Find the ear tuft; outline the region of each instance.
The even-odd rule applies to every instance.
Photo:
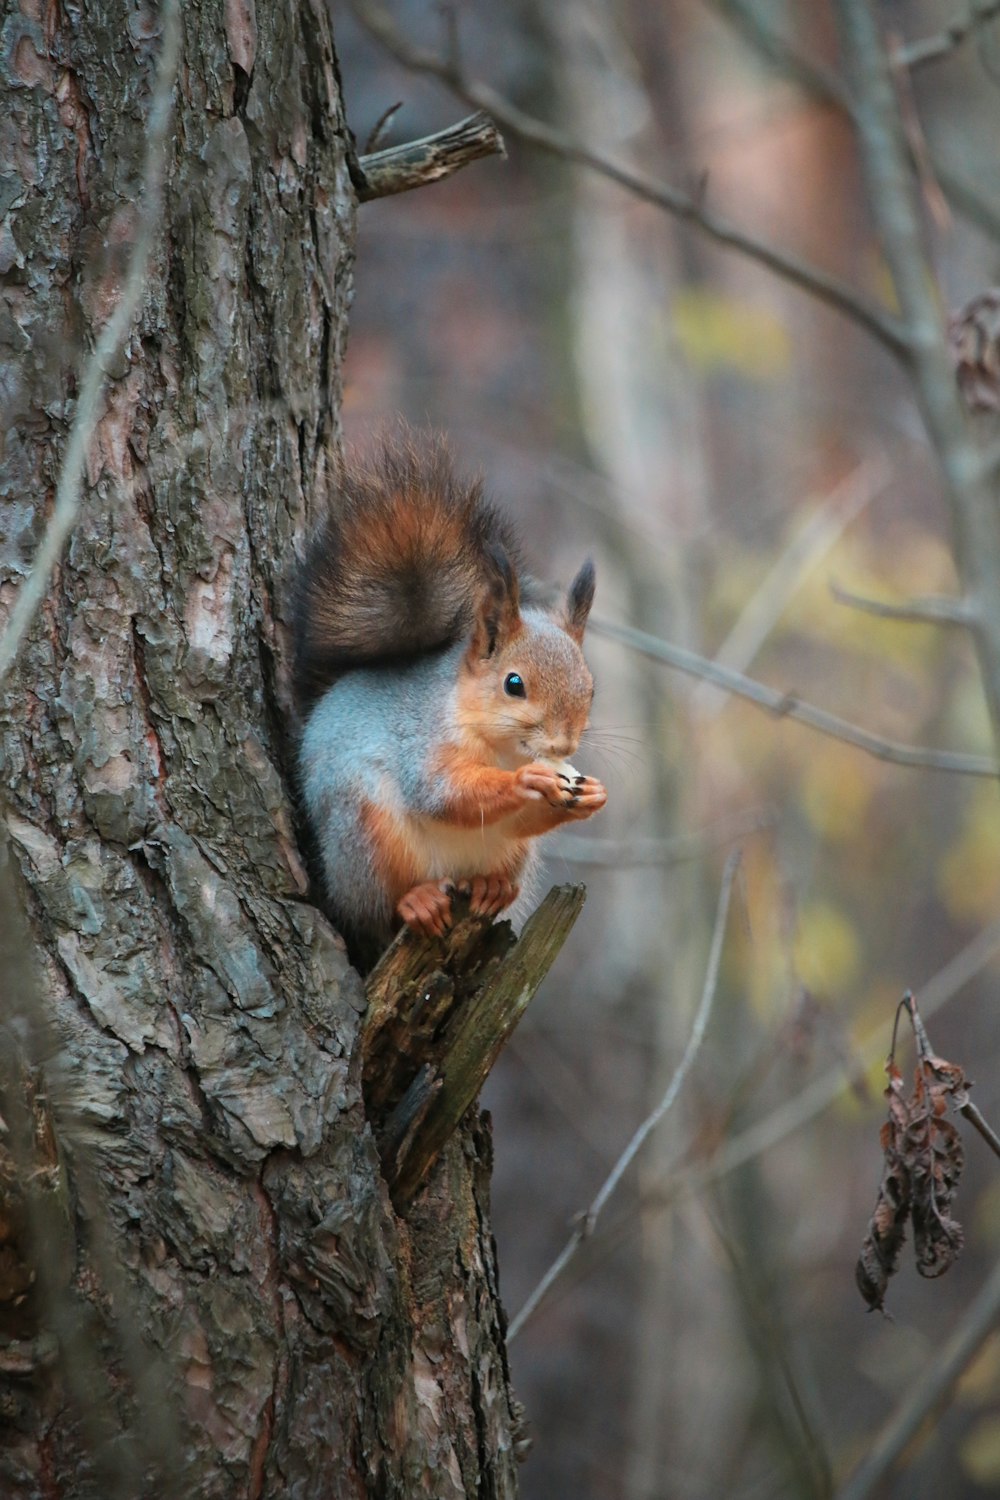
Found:
[[[566,605],[565,627],[567,631],[578,643],[582,642],[584,632],[594,599],[596,576],[592,559],[588,558],[580,569],[569,588]]]
[[[514,635],[521,627],[519,608],[519,585],[508,551],[500,543],[490,543],[484,548],[488,565],[485,591],[478,611],[470,648],[470,657],[482,659],[493,655],[498,646]]]

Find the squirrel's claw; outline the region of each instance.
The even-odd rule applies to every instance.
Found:
[[[580,775],[571,778],[541,763],[522,767],[517,774],[518,781],[528,794],[542,797],[551,806],[564,812],[568,817],[585,819],[605,806],[607,798],[606,790],[596,778]]]
[[[471,900],[470,907],[473,914],[493,917],[516,900],[520,890],[505,875],[493,874],[474,877],[470,882],[462,882],[470,887]]]
[[[578,818],[585,818],[602,809],[607,802],[607,792],[603,785],[593,777],[579,777],[569,809],[571,816]]]
[[[451,897],[454,887],[448,882],[427,882],[413,888],[403,896],[397,904],[396,911],[410,929],[424,936],[442,937],[452,922]]]

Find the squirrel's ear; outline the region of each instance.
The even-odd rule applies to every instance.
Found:
[[[588,557],[571,584],[568,593],[566,606],[565,627],[567,631],[577,642],[581,643],[594,598],[595,588],[595,571],[593,561]]]
[[[493,655],[498,646],[505,643],[522,628],[519,610],[519,584],[508,554],[502,546],[497,544],[487,547],[487,556],[491,565],[485,590],[477,612],[469,652],[470,659],[483,659]]]

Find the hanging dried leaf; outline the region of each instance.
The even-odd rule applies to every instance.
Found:
[[[963,1246],[963,1229],[950,1213],[964,1163],[964,1151],[958,1130],[946,1116],[951,1096],[967,1087],[960,1067],[927,1055],[920,1062],[915,1079],[914,1096],[918,1103],[914,1111],[915,1153],[912,1187],[912,1216],[918,1272],[924,1277],[936,1277],[951,1267]]]
[[[911,1207],[911,1177],[906,1161],[905,1144],[910,1122],[909,1106],[903,1095],[903,1084],[900,1072],[891,1060],[886,1066],[890,1082],[884,1094],[889,1101],[889,1117],[879,1133],[885,1165],[875,1207],[856,1267],[856,1280],[862,1296],[872,1309],[884,1310],[884,1299],[889,1279],[898,1268]]]
[[[961,1068],[934,1055],[911,994],[901,1004],[913,1024],[918,1057],[911,1094],[905,1096],[902,1076],[894,1061],[895,1036],[887,1064],[889,1115],[880,1133],[884,1165],[877,1201],[855,1270],[860,1293],[871,1308],[882,1309],[889,1279],[898,1269],[908,1218],[912,1219],[918,1273],[933,1278],[950,1268],[963,1248],[963,1229],[951,1213],[964,1162],[964,1151],[958,1130],[947,1116],[949,1106],[965,1107],[969,1085]]]

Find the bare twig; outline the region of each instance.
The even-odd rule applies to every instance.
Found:
[[[763,808],[739,813],[702,829],[664,839],[627,837],[619,840],[592,838],[579,835],[559,836],[546,840],[545,857],[594,868],[622,869],[631,867],[654,866],[669,868],[704,856],[706,852],[774,826],[777,815],[774,809]]]
[[[961,626],[968,629],[974,622],[974,612],[966,599],[937,596],[920,597],[897,603],[878,600],[852,592],[831,579],[829,586],[832,596],[839,604],[883,618],[903,622]]]
[[[672,1107],[702,1044],[715,995],[732,889],[740,859],[739,851],[734,851],[727,860],[721,886],[702,994],[689,1039],[683,1055],[660,1102],[639,1127],[621,1154],[587,1210],[580,1218],[566,1245],[541,1279],[509,1326],[508,1342],[512,1340],[532,1315],[578,1251],[581,1244],[593,1234],[601,1213],[644,1143]]]
[[[782,693],[738,672],[639,630],[593,619],[590,626],[592,632],[620,642],[641,654],[691,676],[703,679],[754,704],[777,717],[787,717],[831,738],[850,744],[879,760],[903,766],[992,778],[1000,774],[1000,763],[988,757],[908,745],[882,738],[840,717],[802,701],[794,694]]]
[[[968,431],[930,269],[924,253],[922,233],[890,66],[871,0],[835,0],[838,26],[854,89],[854,113],[870,203],[912,350],[912,373],[928,433],[944,475],[957,562],[964,589],[977,615],[973,635],[995,738],[1000,744],[1000,519],[991,485],[983,471],[982,455]]]
[[[851,1086],[852,1076],[836,1065],[811,1082],[797,1095],[729,1140],[721,1152],[706,1167],[684,1170],[670,1185],[664,1183],[660,1191],[669,1194],[672,1188],[698,1189],[720,1179],[779,1143],[825,1110]],[[1000,921],[984,929],[922,987],[922,1008],[925,1016],[931,1016],[1000,953]],[[884,1026],[878,1025],[855,1048],[858,1070],[884,1057]]]
[[[888,484],[889,468],[881,459],[865,461],[838,483],[791,540],[746,605],[714,656],[714,662],[743,672],[749,666],[776,625],[792,597],[825,554],[834,546],[846,528]],[[706,683],[700,683],[693,695],[694,704],[703,714],[712,715],[724,705],[727,695]]]
[[[706,0],[711,6],[753,49],[782,75],[815,100],[837,107],[853,118],[853,101],[842,80],[836,72],[811,58],[794,46],[790,40],[773,30],[763,18],[759,7],[745,0]],[[932,160],[933,172],[948,197],[965,217],[994,238],[1000,238],[1000,220],[994,207],[938,160]]]
[[[955,21],[941,32],[894,48],[893,58],[895,62],[912,70],[942,59],[958,49],[977,29],[1000,16],[1000,0],[990,0],[972,11],[965,20]]]
[[[642,1193],[641,1206],[644,1212],[669,1211],[690,1194],[699,1193],[773,1148],[826,1110],[851,1087],[857,1072],[884,1057],[885,1031],[881,1022],[854,1048],[855,1068],[849,1071],[839,1064],[828,1069],[794,1096],[728,1140],[711,1161],[698,1165],[692,1164],[690,1147],[675,1163],[672,1169]],[[925,1017],[936,1013],[1000,953],[1000,921],[982,930],[922,987],[922,1009]],[[621,1223],[612,1227],[611,1235],[621,1238],[625,1228]]]
[[[125,343],[145,285],[148,259],[161,214],[173,90],[180,48],[179,0],[164,0],[162,11],[162,41],[149,114],[142,197],[137,234],[124,284],[113,314],[106,323],[85,366],[71,430],[58,481],[54,507],[31,571],[21,586],[0,643],[0,682],[4,678],[45,594],[80,505],[82,476],[107,373]]]
[[[968,1096],[967,1089],[971,1084],[952,1095],[954,1106],[973,1126],[994,1152],[1000,1157],[1000,1139]],[[918,1057],[921,1062],[934,1061],[934,1051],[912,991],[907,991],[897,1009],[897,1025],[900,1010],[905,1010],[911,1021],[915,1038]],[[896,1029],[894,1025],[890,1061],[895,1051]]]
[[[376,121],[365,142],[363,150],[364,155],[369,155],[376,152],[382,139],[396,115],[403,106],[403,101],[397,101],[386,108]]]
[[[474,161],[492,155],[506,156],[503,138],[488,114],[480,112],[430,136],[362,156],[358,163],[366,185],[358,191],[359,201],[365,202],[400,193],[446,179]]]
[[[921,1377],[870,1446],[859,1468],[839,1492],[837,1500],[866,1500],[878,1490],[925,1419],[946,1397],[1000,1321],[1000,1268],[998,1264],[944,1346],[927,1365]]]
[[[413,71],[436,77],[456,96],[487,113],[507,131],[545,151],[601,173],[637,197],[700,229],[717,244],[741,253],[861,325],[901,362],[909,358],[907,341],[894,314],[867,301],[842,280],[737,228],[705,205],[703,192],[688,193],[626,166],[601,151],[532,116],[487,85],[468,77],[454,59],[443,58],[412,44],[400,33],[378,0],[351,0],[352,9],[366,29],[403,65]]]
[[[970,1099],[966,1098],[958,1106],[959,1111],[976,1130],[994,1153],[1000,1158],[1000,1137],[987,1122],[978,1108]]]

